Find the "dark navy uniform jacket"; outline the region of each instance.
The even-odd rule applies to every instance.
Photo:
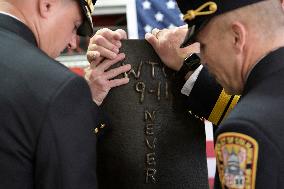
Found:
[[[251,183],[255,182],[255,188],[260,189],[276,189],[283,188],[284,184],[284,126],[284,118],[283,114],[284,108],[284,48],[280,48],[262,59],[255,67],[250,74],[245,86],[243,94],[240,101],[225,121],[220,125],[215,134],[217,138],[215,149],[217,156],[219,175],[223,176],[219,173],[228,167],[230,169],[230,162],[224,163],[226,161],[224,149],[219,149],[229,146],[228,135],[235,139],[239,138],[239,134],[243,135],[243,140],[231,142],[231,144],[237,143],[236,147],[246,145],[247,149],[247,154],[243,154],[243,158],[247,159],[246,167],[239,167],[243,170],[250,171],[255,171],[255,175],[251,175],[252,179]],[[219,188],[220,185],[218,176],[216,179],[216,188]],[[241,152],[236,148],[234,151],[238,156]],[[228,159],[232,157],[232,152],[229,152]],[[249,152],[249,145],[253,152]],[[241,164],[241,158],[239,158],[239,164]],[[231,176],[228,172],[226,176]],[[251,158],[251,162],[247,160]],[[248,172],[245,176],[249,176]],[[240,143],[245,141],[245,144]],[[222,182],[225,182],[223,177]],[[251,157],[248,155],[254,155]],[[240,171],[237,175],[240,175]]]
[[[23,24],[14,18],[0,14],[0,188],[3,189],[60,189],[79,189],[96,188],[97,183],[96,174],[96,144],[95,127],[100,124],[98,107],[92,101],[90,90],[86,82],[80,77],[72,73],[64,66],[49,57],[37,47],[36,41],[32,32]]]
[[[276,189],[283,188],[284,184],[284,118],[283,114],[284,106],[284,48],[281,48],[264,57],[254,68],[250,74],[245,86],[242,96],[237,104],[232,107],[232,100],[238,96],[228,96],[231,101],[222,100],[220,92],[223,89],[209,76],[208,72],[204,69],[198,78],[188,100],[189,110],[193,109],[195,114],[205,117],[213,113],[214,106],[218,105],[219,110],[222,109],[234,108],[222,122],[221,121],[224,117],[224,112],[219,112],[219,119],[223,115],[219,125],[215,133],[215,150],[217,161],[217,172],[215,180],[215,188],[239,188]]]

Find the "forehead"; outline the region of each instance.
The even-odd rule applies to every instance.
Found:
[[[70,16],[76,17],[78,19],[82,19],[83,17],[82,13],[81,8],[78,2],[74,0],[65,0],[64,2],[68,5],[66,6],[65,7],[65,13]]]
[[[196,36],[196,41],[200,43],[204,43],[207,39],[208,41],[208,37],[210,36],[210,29],[208,29],[208,25],[205,26],[200,30]]]
[[[198,33],[196,37],[197,42],[200,42],[201,43],[206,41],[212,38],[214,38],[215,35],[216,37],[216,34],[220,32],[218,28],[218,26],[214,18],[212,18]]]

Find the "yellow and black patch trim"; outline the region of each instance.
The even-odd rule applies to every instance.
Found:
[[[228,114],[233,108],[236,105],[240,98],[240,96],[232,96],[225,93],[224,89],[223,89],[219,96],[218,100],[216,101],[215,105],[210,114],[208,118],[209,121],[216,125],[219,125],[221,122]]]
[[[219,135],[216,142],[215,150],[220,181],[223,189],[227,188],[234,189],[255,189],[256,172],[257,171],[258,151],[259,149],[257,141],[253,138],[247,135],[239,133],[232,132],[228,132]]]

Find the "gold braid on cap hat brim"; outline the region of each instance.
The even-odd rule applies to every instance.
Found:
[[[195,10],[188,10],[186,14],[183,16],[183,20],[185,21],[187,20],[191,21],[191,20],[195,19],[196,16],[209,15],[215,13],[217,10],[217,4],[214,2],[209,2],[205,3]],[[207,11],[201,11],[208,7],[210,9]]]
[[[85,0],[88,5],[89,10],[91,14],[94,12],[94,6],[92,0]]]

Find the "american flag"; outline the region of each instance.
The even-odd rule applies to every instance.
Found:
[[[145,35],[145,33],[150,32],[155,28],[161,29],[166,28],[172,28],[177,26],[181,26],[185,24],[182,19],[182,15],[179,10],[176,4],[175,0],[136,0],[137,14],[138,26],[138,30],[139,38],[143,39]]]
[[[183,16],[179,10],[175,0],[136,0],[138,33],[140,39],[144,39],[145,33],[150,32],[155,28],[161,29],[166,28],[172,28],[177,26],[181,26],[185,24],[182,18]],[[208,169],[208,173],[210,188],[213,188],[215,172],[216,168],[216,162],[214,152],[213,133],[212,129],[212,125],[209,121],[205,121],[206,141],[206,149]]]

